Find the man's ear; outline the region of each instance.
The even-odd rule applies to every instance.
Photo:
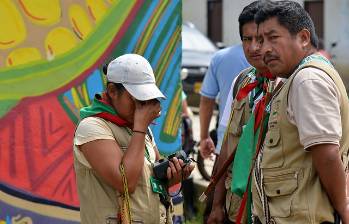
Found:
[[[299,33],[298,31],[297,37],[303,49],[308,49],[308,48],[311,44],[311,35],[309,31],[310,30],[305,29],[302,29]]]

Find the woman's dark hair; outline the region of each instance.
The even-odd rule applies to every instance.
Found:
[[[107,86],[109,83],[115,84],[114,85],[118,93],[121,94],[124,90],[125,92],[125,88],[121,83],[117,83],[107,82]]]
[[[280,25],[284,27],[289,31],[291,35],[295,35],[303,29],[307,29],[310,33],[311,44],[317,49],[318,43],[318,38],[316,34],[314,25],[312,19],[302,6],[298,3],[293,1],[287,0],[282,1],[277,1],[273,2],[269,1],[262,5],[262,7],[258,11],[255,16],[255,20],[258,25],[263,22],[273,17],[276,17]]]
[[[243,8],[243,9],[238,19],[239,25],[239,32],[241,40],[243,39],[242,27],[247,23],[254,22],[255,15],[261,6],[261,4],[265,2],[260,0],[259,1],[255,1]]]
[[[121,83],[117,83],[107,82],[107,86],[109,83],[115,84],[114,85],[118,93],[121,94],[124,90],[125,92],[125,88]],[[105,76],[106,75],[107,75],[108,64],[104,64],[102,68],[102,70]]]
[[[102,68],[102,70],[105,76],[107,74],[108,64],[104,64]]]

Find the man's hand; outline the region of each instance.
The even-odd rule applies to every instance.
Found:
[[[214,153],[215,149],[214,143],[213,142],[211,138],[209,137],[205,139],[202,139],[200,142],[200,152],[202,157],[206,159],[207,158],[213,153]]]
[[[211,119],[214,107],[216,105],[215,100],[215,99],[208,98],[203,96],[201,96],[200,101],[200,109],[199,113],[200,125],[200,152],[202,157],[204,158],[208,158],[214,151],[214,145],[212,140],[209,136],[209,126]]]
[[[207,224],[219,224],[223,223],[225,214],[224,213],[224,208],[220,207],[213,207],[209,217],[207,221]]]

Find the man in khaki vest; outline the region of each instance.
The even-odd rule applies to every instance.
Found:
[[[349,131],[348,108],[348,97],[341,78],[328,60],[316,52],[317,38],[312,20],[305,10],[298,3],[291,1],[279,1],[265,4],[257,13],[255,19],[258,26],[258,31],[262,38],[262,52],[264,62],[273,74],[288,79],[280,91],[275,94],[272,101],[267,133],[263,145],[257,159],[252,182],[253,212],[255,219],[255,223],[301,224],[310,223],[338,223],[336,217],[341,219],[344,224],[349,224],[349,204],[346,198],[345,172],[344,168],[348,162]]]
[[[255,112],[256,106],[263,96],[265,92],[256,90],[260,87],[270,82],[265,76],[269,72],[262,59],[257,33],[257,25],[254,21],[254,16],[262,4],[260,1],[254,1],[243,9],[239,17],[240,35],[245,56],[248,62],[253,66],[243,70],[233,84],[228,97],[233,97],[238,96],[243,92],[243,88],[250,84],[256,83],[258,79],[262,81],[255,88],[250,90],[240,101],[236,97],[231,105],[226,105],[223,116],[223,120],[226,116],[230,117],[229,121],[223,142],[221,154],[218,161],[218,171],[222,167],[225,161],[230,155],[236,151],[239,141],[243,134],[242,129],[248,122],[252,113]],[[215,189],[213,204],[212,210],[207,223],[211,224],[216,223],[235,223],[238,210],[241,200],[237,195],[232,192],[231,184],[232,180],[232,164],[227,171],[219,181]],[[231,113],[226,115],[227,107],[231,107]],[[249,171],[250,167],[245,163],[245,169]]]
[[[168,182],[164,183],[154,178],[153,165],[159,158],[159,154],[150,130],[148,127],[153,120],[160,116],[161,107],[158,98],[165,98],[156,85],[153,71],[148,61],[140,55],[134,54],[125,54],[113,60],[108,66],[106,74],[107,84],[106,91],[101,95],[97,94],[91,106],[82,108],[80,112],[81,120],[76,130],[74,141],[74,166],[76,174],[80,206],[81,223],[87,224],[108,223],[135,223],[154,224],[159,223],[163,224],[172,222],[169,210],[169,202],[166,188],[180,181],[188,176],[193,169],[193,165],[184,166],[183,161],[175,158],[170,162],[167,171]]]

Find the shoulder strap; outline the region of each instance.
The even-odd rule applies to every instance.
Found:
[[[251,67],[248,68],[243,70],[242,70],[238,76],[234,84],[233,89],[233,99],[235,98],[239,89],[241,84],[243,81],[247,76],[251,69]]]

